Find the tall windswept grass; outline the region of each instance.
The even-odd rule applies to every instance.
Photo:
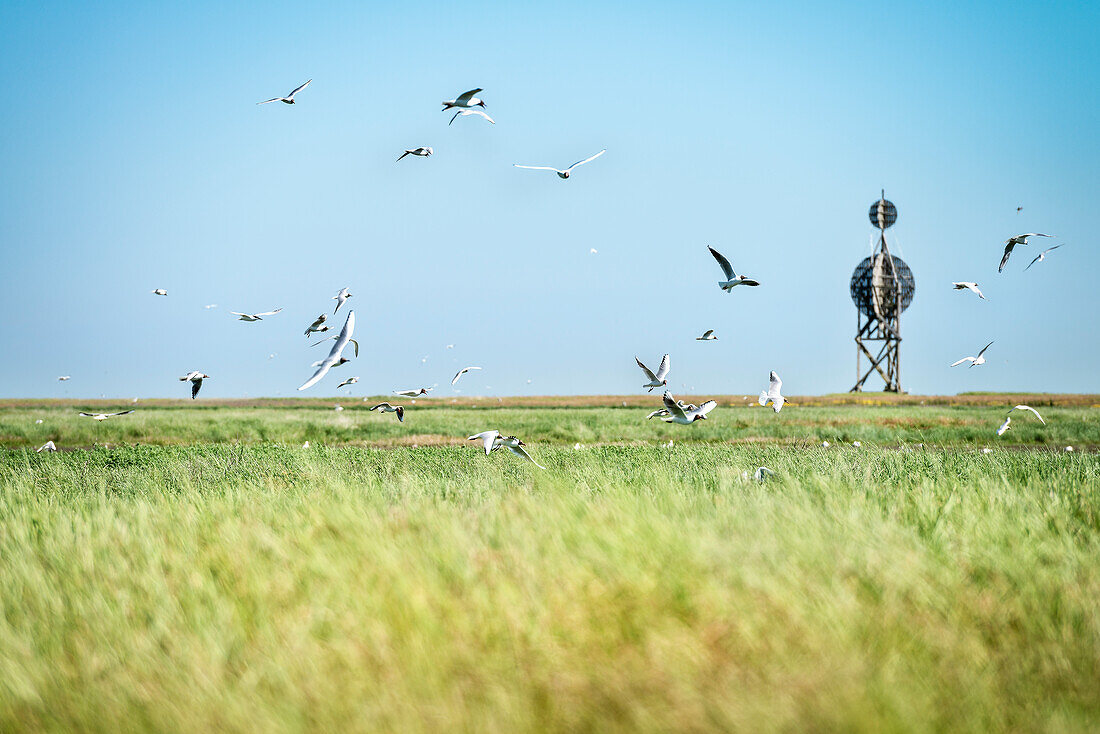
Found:
[[[1095,731],[1100,720],[1100,464],[1096,456],[1039,451],[896,451],[676,443],[674,447],[608,446],[582,450],[531,444],[544,472],[508,454],[481,455],[473,446],[383,449],[265,446],[140,447],[49,455],[10,450],[0,454],[0,730],[223,731],[795,731]],[[761,464],[777,473],[762,485],[751,478]]]

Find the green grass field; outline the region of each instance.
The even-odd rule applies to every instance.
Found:
[[[254,405],[139,404],[137,413],[97,425],[61,403],[0,402],[0,614],[0,730],[219,731],[970,731],[1097,731],[1100,718],[1100,413],[1087,399],[1038,402],[1048,426],[1021,415],[1002,439],[992,435],[1005,414],[1004,399],[988,396],[970,405],[795,405],[777,415],[759,408],[722,408],[690,428],[644,421],[645,407],[481,405],[420,402],[402,425],[349,400],[338,414],[330,402]],[[546,472],[502,451],[486,457],[464,437],[489,427],[521,435]],[[63,448],[100,448],[38,455],[32,449],[49,438]],[[763,484],[751,477],[761,464],[776,472]]]

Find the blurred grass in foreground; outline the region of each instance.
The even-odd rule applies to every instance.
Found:
[[[547,472],[501,452],[485,458],[474,446],[385,449],[263,446],[136,447],[50,455],[0,451],[0,730],[476,731],[1094,731],[1100,721],[1100,461],[1095,454],[1026,451],[829,449],[681,442],[692,431],[642,424],[678,439],[674,447],[608,446],[579,450],[533,442],[532,452]],[[439,433],[498,425],[551,433],[558,420],[497,414],[478,420],[442,413]],[[251,430],[299,441],[298,428],[259,422]],[[174,430],[215,430],[194,410]],[[764,485],[750,479],[760,464],[778,472]],[[150,426],[107,422],[111,431]]]

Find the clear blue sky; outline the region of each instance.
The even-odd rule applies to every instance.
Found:
[[[871,246],[867,209],[883,187],[900,212],[890,240],[916,273],[917,297],[903,318],[902,387],[921,394],[984,390],[1100,391],[1095,232],[1100,231],[1099,5],[1095,3],[529,3],[189,3],[177,4],[9,2],[0,6],[5,99],[0,111],[0,294],[3,396],[186,396],[176,377],[196,368],[212,375],[202,396],[292,395],[326,348],[308,349],[302,332],[341,286],[351,287],[363,354],[305,394],[329,395],[343,376],[360,375],[357,396],[438,382],[444,396],[457,366],[485,367],[459,384],[466,394],[630,393],[643,382],[632,357],[654,362],[670,351],[674,392],[755,394],[775,368],[791,394],[846,391],[854,380],[855,311],[848,294],[849,273]],[[1003,275],[995,272],[1006,236],[1027,231],[1054,232],[1067,245],[1024,274],[1039,246],[1020,247]],[[441,113],[439,101],[480,85],[496,125]],[[764,285],[723,294],[708,243]],[[568,181],[510,164],[565,165],[606,147],[609,152]],[[992,340],[988,364],[976,370],[946,366]],[[255,105],[313,77],[296,106]],[[259,324],[238,323],[228,312],[277,308],[285,311]],[[951,280],[977,280],[990,300],[951,290]],[[434,157],[393,162],[404,147],[434,146]],[[693,341],[707,328],[717,329],[719,342]]]

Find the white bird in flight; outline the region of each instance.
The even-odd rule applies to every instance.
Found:
[[[687,406],[687,410],[675,399],[670,392],[666,390],[662,397],[664,408],[668,412],[668,416],[660,416],[664,422],[688,425],[698,420],[705,420],[708,413],[718,406],[715,400],[709,400],[698,406]]]
[[[461,376],[472,370],[481,370],[482,367],[475,366],[471,366],[462,369],[457,372],[453,378],[451,382],[452,386],[455,385]]]
[[[665,354],[662,359],[656,374],[646,366],[636,357],[636,362],[650,382],[642,386],[650,392],[655,388],[662,387],[667,385],[667,378],[670,371],[670,354]]]
[[[714,333],[714,329],[709,329],[704,332],[701,337],[696,337],[696,340],[705,341],[713,340],[717,340],[718,338]]]
[[[1005,247],[1002,259],[998,268],[998,273],[1002,272],[1009,259],[1012,252],[1016,245],[1027,245],[1028,238],[1037,236],[1040,237],[1052,237],[1053,235],[1038,233],[1027,233],[1014,236],[1005,241]]]
[[[49,452],[56,452],[57,448],[51,439],[44,444],[36,450],[36,453],[40,453],[44,451]]]
[[[955,290],[969,290],[978,295],[980,299],[986,300],[984,295],[979,288],[977,283],[973,282],[967,282],[953,282],[952,284]]]
[[[321,339],[311,344],[312,347],[317,346],[326,341],[340,338],[338,333]],[[355,357],[358,358],[359,354],[359,344],[357,340],[353,338],[348,338],[353,347]],[[342,364],[351,360],[342,358],[338,364]],[[317,366],[322,362],[320,361],[313,364],[312,366]]]
[[[294,96],[311,83],[312,79],[309,80],[296,88],[285,97],[277,97],[256,104],[261,105],[278,101],[287,104],[295,104]]]
[[[59,381],[67,381],[71,379],[71,376],[66,375],[64,376],[60,376],[56,379]]]
[[[769,388],[767,392],[761,391],[759,398],[759,404],[765,407],[769,401],[771,402],[775,413],[780,412],[786,400],[781,394],[782,381],[774,370],[769,374]]]
[[[479,106],[483,108],[487,106],[482,99],[473,96],[482,91],[482,88],[477,88],[463,93],[455,99],[442,102],[443,107],[442,112],[452,108],[458,108],[467,109]]]
[[[297,389],[301,391],[307,389],[322,379],[333,366],[344,361],[341,353],[351,339],[355,324],[354,311],[349,311],[348,317],[329,354],[321,363],[314,375]]]
[[[470,436],[467,440],[481,440],[485,454],[489,455],[491,451],[506,447],[510,452],[531,462],[541,469],[546,469],[537,463],[526,451],[523,447],[526,445],[521,440],[514,436],[502,437],[498,430],[489,430]]]
[[[233,315],[236,315],[240,317],[238,320],[249,322],[253,322],[262,320],[262,317],[277,314],[283,310],[281,307],[269,312],[262,312],[253,314],[249,314],[237,312],[229,312]]]
[[[504,445],[498,430],[488,430],[468,437],[468,440],[480,440],[483,445],[485,455],[489,455],[491,451]]]
[[[208,310],[212,309],[217,308],[218,304],[206,304],[205,306],[204,304],[204,309]]]
[[[179,378],[180,381],[189,381],[192,383],[191,388],[191,396],[193,400],[196,399],[198,393],[201,388],[202,384],[204,378],[208,378],[211,376],[198,371],[192,371]]]
[[[1059,244],[1051,247],[1043,251],[1032,260],[1026,268],[1025,266],[1025,273],[1027,269],[1028,269],[1037,262],[1041,262],[1045,260],[1045,256],[1050,252],[1055,249],[1057,249],[1063,245]]]
[[[114,413],[92,413],[80,412],[79,416],[89,417],[97,421],[103,421],[115,416],[120,416],[135,412],[132,410],[123,411]]]
[[[992,341],[983,348],[976,357],[970,356],[965,357],[951,364],[951,367],[957,366],[965,362],[971,362],[970,367],[972,367],[984,364],[986,361],[984,357],[985,352],[993,342]]]
[[[418,148],[404,150],[403,154],[396,160],[399,161],[407,155],[411,155],[424,157],[431,156],[434,152],[432,147],[416,147]]]
[[[348,288],[343,288],[331,299],[338,301],[338,302],[334,310],[334,315],[338,310],[350,297],[353,297]]]
[[[447,125],[451,125],[459,116],[469,116],[473,115],[482,117],[490,123],[495,124],[494,120],[482,110],[461,110],[463,111],[456,112]]]
[[[422,388],[414,390],[397,390],[393,391],[394,394],[406,397],[414,398],[426,395],[434,388]]]
[[[329,330],[329,326],[322,326],[327,319],[327,314],[323,313],[307,327],[304,333],[308,338],[312,333],[320,333]]]
[[[521,440],[514,436],[508,436],[501,439],[502,446],[507,449],[513,454],[525,459],[533,464],[537,467],[545,470],[546,468],[535,461],[524,448],[525,444]]]
[[[383,414],[391,412],[396,413],[399,422],[403,422],[404,408],[403,406],[393,406],[387,402],[383,402],[369,408],[369,411],[380,410]]]
[[[356,384],[359,380],[359,376],[354,376],[348,378],[339,384],[337,385],[337,389],[341,387],[348,386]]]
[[[1009,414],[1017,410],[1024,410],[1029,411],[1037,417],[1044,426],[1045,425],[1045,421],[1037,411],[1033,408],[1027,405],[1020,404],[1013,407],[1009,412]]]
[[[707,248],[720,266],[727,280],[718,282],[719,287],[727,293],[731,292],[733,288],[739,285],[754,286],[760,286],[759,282],[744,275],[738,276],[727,259],[720,253],[712,247]]]
[[[578,161],[570,166],[566,169],[557,169],[553,167],[545,166],[533,166],[514,164],[514,167],[535,170],[546,170],[553,171],[562,179],[566,179],[570,178],[571,173],[574,168],[587,163],[599,157],[605,153],[607,149],[604,149],[599,152],[585,159]]]
[[[150,293],[160,296],[167,296],[167,289],[159,288],[154,290]]]

